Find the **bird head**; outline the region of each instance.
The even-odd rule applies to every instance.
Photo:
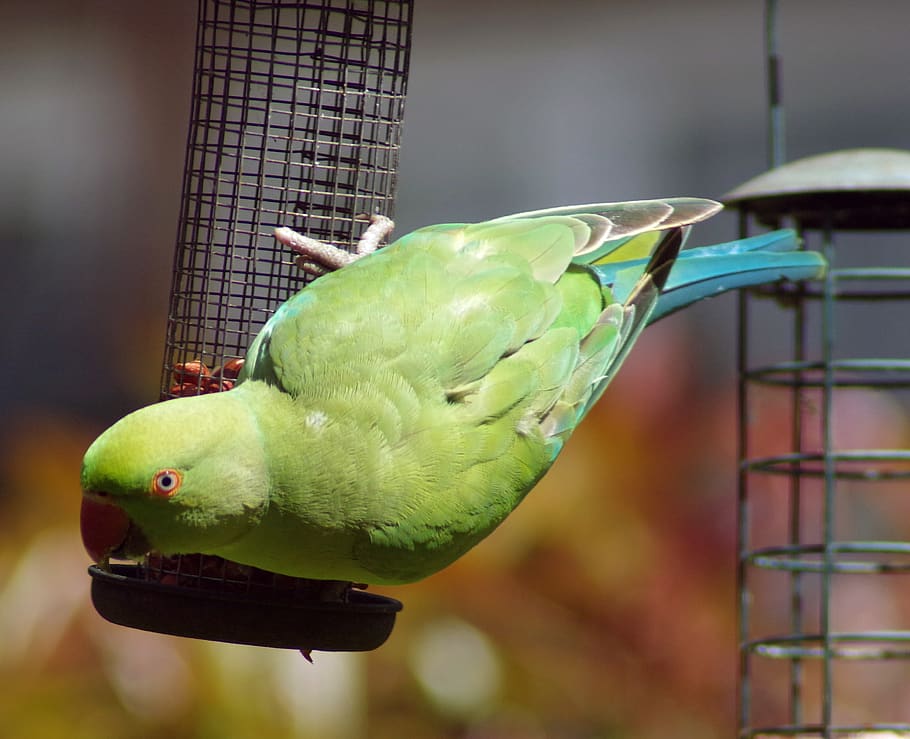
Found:
[[[132,412],[101,434],[85,453],[81,476],[83,495],[81,526],[84,545],[95,562],[109,557],[136,558],[153,549],[164,554],[191,553],[212,553],[238,539],[256,525],[267,507],[269,489],[265,459],[255,418],[240,399],[239,391],[170,400]]]

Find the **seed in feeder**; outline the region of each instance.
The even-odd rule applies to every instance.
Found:
[[[205,364],[198,360],[193,360],[188,362],[175,364],[173,370],[173,375],[174,379],[177,383],[196,382],[199,377],[207,377],[211,375]]]
[[[240,358],[234,358],[225,362],[221,370],[221,373],[224,378],[233,380],[237,378],[244,364],[244,359]]]
[[[200,393],[200,387],[195,381],[191,382],[187,381],[188,382],[179,382],[171,386],[168,391],[169,395],[180,397],[187,397],[196,395]]]
[[[232,389],[234,385],[233,380],[219,380],[216,378],[210,378],[205,380],[202,392],[207,393],[211,393],[225,391]]]

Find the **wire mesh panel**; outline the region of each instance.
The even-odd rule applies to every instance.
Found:
[[[242,357],[253,336],[281,302],[303,285],[303,277],[288,253],[274,242],[272,230],[283,225],[344,248],[352,246],[374,212],[391,216],[407,75],[412,7],[410,0],[312,0],[308,2],[200,0],[192,109],[162,384],[162,398],[230,387],[233,376],[230,366],[213,381],[192,362],[200,361],[208,368],[221,368],[231,359]]]
[[[891,229],[910,227],[910,153],[884,150],[857,150],[814,157],[777,168],[734,191],[729,198],[741,208],[744,235],[756,220],[772,226],[786,221],[800,229],[807,247],[824,252],[830,267],[822,284],[773,286],[740,296],[740,373],[741,462],[739,511],[740,675],[740,737],[910,737],[910,415],[910,362],[905,353],[910,341],[906,317],[910,308],[910,273],[905,262],[907,234],[897,237]]]

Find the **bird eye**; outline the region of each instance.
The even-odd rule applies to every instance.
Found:
[[[176,493],[182,482],[182,476],[177,470],[166,469],[158,472],[154,477],[152,483],[152,492],[163,497],[169,497]]]

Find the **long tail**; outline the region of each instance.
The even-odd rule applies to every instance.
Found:
[[[796,281],[821,278],[826,270],[825,259],[817,252],[799,251],[800,242],[795,230],[784,229],[722,244],[683,250],[678,256],[657,302],[649,317],[648,324],[702,299],[712,297],[730,290],[783,280]],[[611,288],[615,300],[625,302],[640,279],[647,263],[647,257],[629,260],[590,264],[589,268],[594,272],[603,286]]]

